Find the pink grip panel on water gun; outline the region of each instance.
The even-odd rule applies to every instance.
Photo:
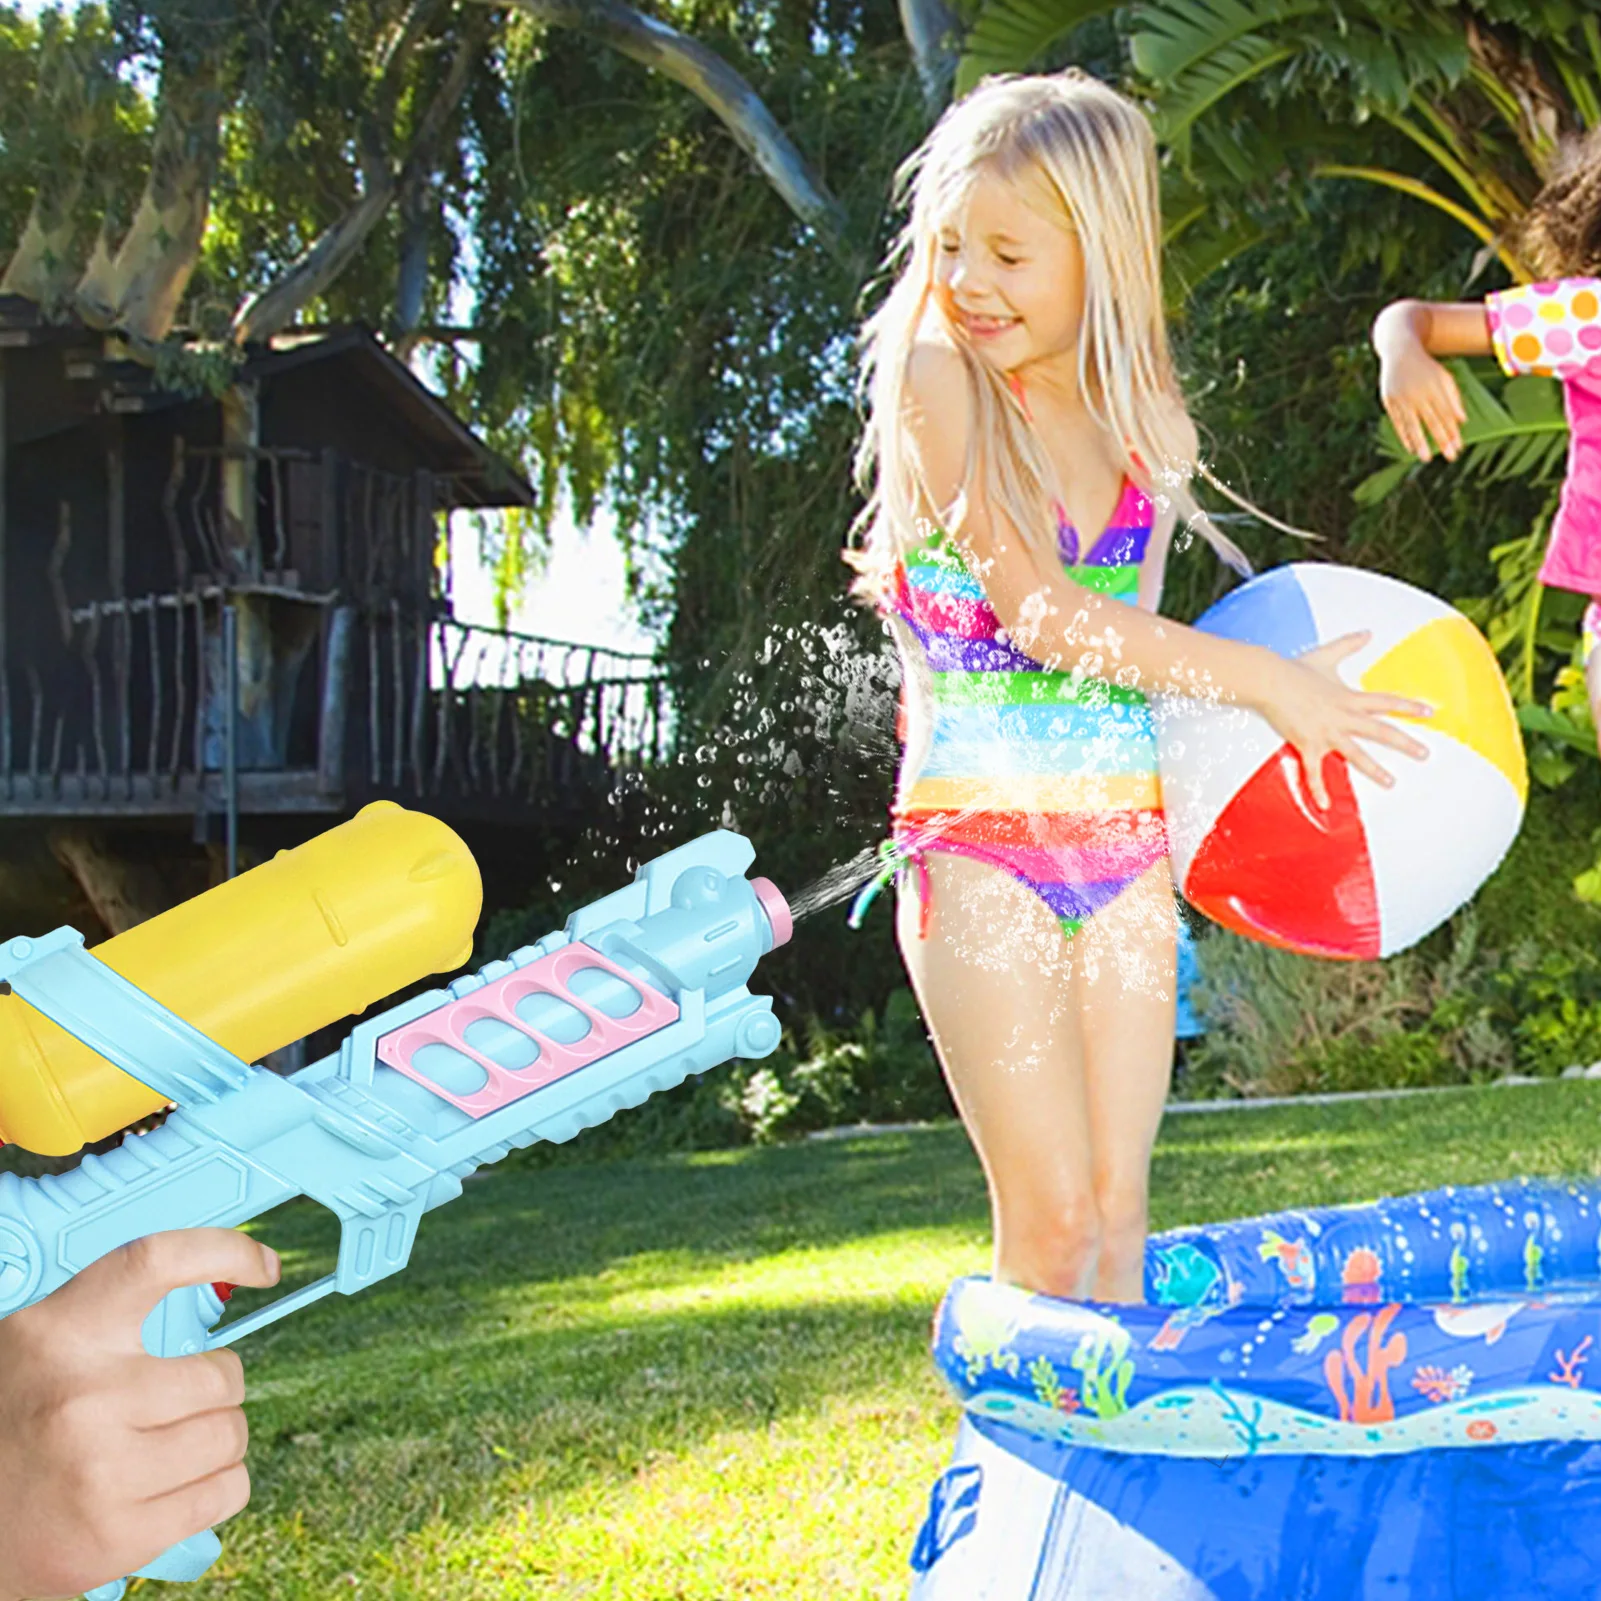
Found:
[[[575,941],[383,1037],[376,1046],[380,1061],[422,1084],[473,1118],[482,1117],[679,1019],[677,1003],[637,979],[589,945]],[[546,1012],[569,1025],[588,1024],[569,1043],[533,1026],[521,1013],[535,997],[546,997]],[[476,1025],[485,1025],[499,1033],[498,1049],[535,1053],[520,1067],[498,1061],[469,1042]],[[585,1002],[572,986],[572,981],[593,972],[615,980],[606,990],[615,1000],[605,1012]],[[445,1081],[448,1063],[451,1079],[473,1070],[438,1054],[450,1051],[482,1071],[482,1086],[465,1094]],[[511,1029],[525,1044],[509,1042],[504,1030]]]

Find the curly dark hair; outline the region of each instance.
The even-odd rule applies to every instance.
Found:
[[[1573,276],[1601,276],[1601,127],[1564,143],[1547,177],[1546,183],[1512,231],[1515,248],[1541,280]]]

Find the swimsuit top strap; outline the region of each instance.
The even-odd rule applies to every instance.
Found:
[[[1023,394],[1023,379],[1017,377],[1017,373],[1004,373],[1005,382],[1020,406],[1023,410],[1023,415],[1033,422],[1034,414],[1028,407],[1028,395]]]
[[[1032,422],[1032,414],[1028,404],[1022,381],[1015,372],[1005,372],[1003,377],[1026,417]],[[1148,478],[1148,470],[1139,452],[1125,441],[1131,467],[1137,472]],[[1129,490],[1138,487],[1133,481],[1131,474],[1125,471],[1118,501],[1113,513],[1114,521]],[[1060,523],[1072,526],[1066,508],[1059,499],[1051,503]]]
[[[1002,375],[1018,403],[1026,419],[1032,422],[1032,416],[1021,379],[1013,372],[1007,372]],[[1052,500],[1052,507],[1058,521],[1059,528],[1070,525],[1070,520],[1065,505],[1059,500]]]

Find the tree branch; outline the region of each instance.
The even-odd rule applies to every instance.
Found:
[[[1519,283],[1530,282],[1530,273],[1498,240],[1494,230],[1463,207],[1443,196],[1422,181],[1386,169],[1335,163],[1321,163],[1311,167],[1311,176],[1318,177],[1358,179],[1391,188],[1421,200],[1450,216],[1468,230],[1496,255]]]
[[[358,150],[364,188],[371,189],[379,180],[380,171],[391,164],[390,139],[395,120],[395,112],[404,86],[405,72],[430,23],[440,9],[444,0],[413,0],[404,17],[396,25],[382,49],[377,65],[376,86],[368,106],[359,120]]]
[[[472,71],[490,36],[492,18],[486,13],[480,13],[467,26],[445,78],[426,109],[413,138],[411,150],[399,173],[398,181],[402,188],[426,181],[436,163],[437,154],[451,118],[464,96]]]
[[[397,185],[393,173],[380,175],[372,188],[327,230],[271,284],[243,304],[233,320],[229,337],[238,345],[264,340],[288,325],[301,306],[328,287],[360,249],[393,200]]]
[[[426,176],[437,145],[466,90],[473,67],[487,41],[488,22],[476,18],[463,35],[447,74],[425,110],[405,163],[398,169],[391,161],[369,169],[368,187],[360,200],[324,232],[275,281],[243,304],[234,319],[230,335],[236,346],[267,339],[289,324],[302,306],[325,290],[354,258],[403,189]]]
[[[392,118],[403,84],[405,67],[444,0],[412,0],[411,6],[383,48],[378,64],[378,86],[374,103],[387,125]]]
[[[899,11],[903,31],[911,48],[924,95],[925,104],[931,116],[937,116],[948,101],[957,65],[958,18],[944,0],[899,0]]]
[[[854,265],[845,213],[746,79],[711,48],[616,0],[509,0],[510,4],[536,20],[581,33],[670,78],[691,91],[718,116],[798,218],[815,230],[832,255],[844,265]],[[476,5],[502,4],[507,0],[472,0]]]

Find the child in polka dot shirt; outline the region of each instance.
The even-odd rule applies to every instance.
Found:
[[[1380,395],[1404,447],[1427,463],[1434,448],[1453,461],[1461,449],[1460,424],[1466,418],[1457,385],[1438,356],[1494,354],[1507,374],[1552,374],[1562,381],[1570,435],[1567,472],[1540,573],[1541,583],[1590,597],[1582,625],[1582,655],[1593,719],[1601,726],[1601,569],[1601,133],[1570,149],[1519,227],[1520,252],[1546,280],[1491,293],[1484,301],[1453,304],[1403,300],[1386,307],[1374,324],[1373,343],[1381,361]]]

